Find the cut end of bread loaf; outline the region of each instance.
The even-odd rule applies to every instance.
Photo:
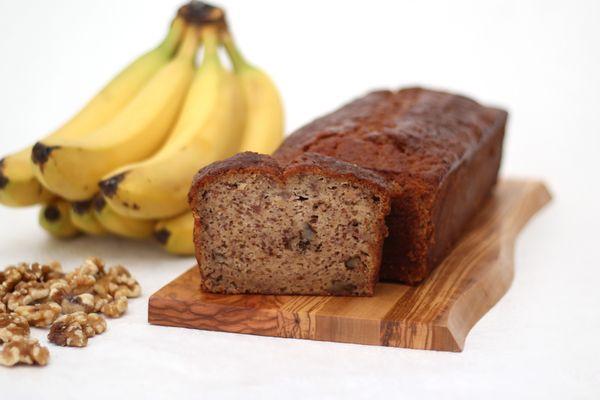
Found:
[[[378,277],[383,242],[387,232],[384,219],[390,208],[385,182],[376,175],[353,165],[316,155],[306,155],[282,170],[270,157],[249,153],[243,153],[228,160],[211,165],[198,174],[190,196],[196,219],[195,245],[202,278],[202,289],[209,292],[235,294],[245,293],[372,296]]]

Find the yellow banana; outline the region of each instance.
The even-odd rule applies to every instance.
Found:
[[[135,239],[142,239],[151,237],[154,231],[155,221],[147,220],[140,220],[131,218],[123,217],[114,212],[106,203],[103,197],[99,195],[94,199],[93,208],[94,215],[97,221],[101,224],[103,228],[109,232],[119,236]]]
[[[56,237],[61,238],[71,238],[76,236],[81,232],[73,225],[69,215],[69,205],[65,200],[56,199],[43,206],[40,210],[39,217],[39,223],[47,232]]]
[[[266,154],[272,153],[281,143],[284,135],[284,113],[281,98],[276,87],[268,75],[261,70],[249,64],[241,54],[230,35],[226,32],[223,37],[223,41],[232,62],[234,70],[240,81],[245,97],[247,105],[247,117],[240,151],[251,151]]]
[[[79,201],[89,199],[97,192],[100,179],[112,170],[126,164],[142,160],[152,155],[162,146],[178,115],[194,71],[194,60],[198,44],[198,34],[196,28],[187,27],[183,41],[174,59],[156,73],[124,109],[105,125],[83,137],[39,142],[33,147],[32,154],[35,176],[51,191],[70,201]]]
[[[60,128],[45,138],[44,141],[67,138],[75,138],[88,133],[98,128],[116,115],[119,110],[137,94],[142,87],[172,56],[180,41],[184,27],[182,19],[178,18],[172,24],[167,36],[159,46],[140,57],[123,70],[110,82],[72,118]],[[27,206],[50,200],[50,195],[35,178],[31,163],[31,147],[5,157],[0,163],[0,203],[10,206]]]
[[[0,204],[12,207],[21,207],[28,206],[51,200],[53,196],[44,188],[39,183],[35,178],[32,171],[28,155],[30,151],[30,147],[27,151],[23,151],[6,157],[0,161]]]
[[[150,219],[168,218],[185,212],[188,208],[187,195],[194,174],[202,167],[214,161],[228,157],[238,152],[245,121],[245,103],[238,80],[232,73],[224,68],[220,61],[218,51],[218,35],[214,29],[204,29],[202,37],[205,47],[204,58],[196,74],[187,97],[181,114],[170,137],[164,147],[154,156],[148,160],[120,168],[109,175],[99,185],[108,204],[119,214],[130,217]]]
[[[70,211],[70,218],[74,226],[75,226],[84,233],[97,236],[106,234],[107,232],[105,228],[98,222],[93,211],[92,201],[83,201],[81,202],[75,202],[71,204]]]
[[[170,253],[180,255],[193,255],[194,253],[193,233],[194,227],[194,219],[192,213],[189,211],[176,217],[158,222],[155,227],[154,236],[159,243]]]

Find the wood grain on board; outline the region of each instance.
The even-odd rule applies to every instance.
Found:
[[[269,295],[217,295],[200,292],[199,270],[195,266],[152,295],[149,302],[149,323],[160,325],[291,338],[447,351],[462,351],[468,331],[507,291],[513,278],[513,253],[516,237],[527,221],[552,198],[543,183],[535,181],[503,180],[497,186],[493,195],[471,222],[454,249],[425,282],[416,287],[392,283],[378,283],[374,297],[275,296]]]

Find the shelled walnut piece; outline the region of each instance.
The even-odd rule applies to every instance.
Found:
[[[47,264],[21,264],[10,266],[0,272],[0,344],[5,343],[0,349],[0,364],[10,366],[20,363],[46,365],[48,358],[48,350],[33,339],[29,338],[30,326],[45,328],[50,327],[48,338],[51,342],[63,346],[83,347],[87,345],[88,338],[104,332],[107,328],[106,322],[99,313],[111,318],[121,317],[128,309],[128,298],[138,297],[141,293],[140,285],[131,275],[127,269],[121,266],[112,267],[106,271],[104,262],[98,258],[92,257],[70,273],[65,274],[58,262]]]
[[[61,306],[56,303],[50,303],[22,306],[18,307],[15,311],[15,313],[25,318],[29,325],[40,328],[48,327],[61,315]]]
[[[48,283],[49,289],[49,293],[48,300],[56,303],[61,304],[64,297],[68,295],[70,291],[68,282],[64,279],[54,279]]]
[[[0,352],[0,364],[6,366],[13,366],[19,363],[27,364],[31,365],[36,364],[44,366],[48,363],[49,355],[48,349],[40,344],[38,340],[26,337],[17,337],[4,345]]]
[[[15,266],[10,266],[0,273],[0,300],[9,310],[13,311],[20,306],[44,302],[49,295],[52,286],[64,276],[62,269],[59,263],[54,262],[49,264],[41,264],[35,263],[30,265],[25,263],[21,263]]]
[[[0,315],[0,343],[6,343],[11,341],[19,337],[28,337],[30,333],[29,325],[26,318],[20,315],[13,313],[4,313]]]
[[[132,298],[139,297],[141,293],[141,289],[139,283],[134,279],[126,268],[122,266],[114,266],[116,267],[111,267],[106,275],[100,278],[94,286],[94,292],[101,296],[109,295],[115,297],[124,296],[128,298]]]
[[[16,310],[18,307],[33,304],[37,302],[45,300],[49,294],[49,288],[43,283],[35,281],[22,281],[17,284],[12,292],[5,296],[6,300],[5,300],[7,308],[12,311]]]
[[[74,313],[62,316],[53,323],[48,334],[48,340],[53,343],[61,346],[80,347],[85,347],[89,338],[106,331],[107,326],[105,321],[100,315],[93,313],[87,314],[84,312],[80,311]]]
[[[97,281],[106,275],[104,268],[104,262],[96,257],[93,257],[86,260],[82,265],[66,275],[65,278],[69,285],[71,295],[77,295],[85,293],[91,293]]]
[[[95,295],[88,293],[83,293],[79,295],[67,295],[63,297],[61,304],[63,314],[70,314],[82,311],[88,313],[95,311]]]
[[[117,318],[123,315],[127,311],[128,305],[128,301],[127,297],[121,295],[114,297],[107,295],[107,297],[97,297],[96,304],[96,311],[101,313],[106,316],[110,318]]]

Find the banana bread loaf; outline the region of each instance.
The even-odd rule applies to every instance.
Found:
[[[490,193],[496,181],[500,164],[507,113],[498,109],[485,107],[465,97],[417,88],[395,91],[380,91],[369,94],[305,126],[288,137],[273,156],[283,165],[305,152],[313,152],[329,156],[373,170],[396,184],[392,190],[392,209],[387,221],[390,236],[385,240],[381,275],[383,279],[415,284],[425,279],[434,267],[445,257],[464,229],[465,225]]]
[[[282,168],[272,157],[246,152],[206,167],[196,175],[189,197],[195,220],[194,242],[204,291],[215,293],[307,294],[312,295],[371,295],[378,278],[383,242],[387,233],[385,218],[390,209],[391,184],[377,174],[357,166],[317,154],[304,153]]]

